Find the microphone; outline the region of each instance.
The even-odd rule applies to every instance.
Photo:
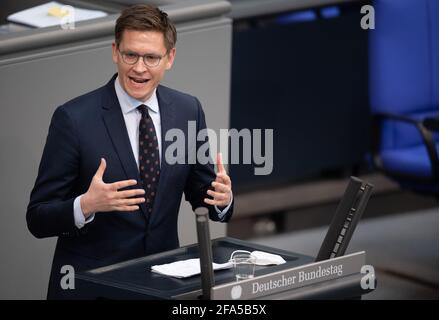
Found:
[[[211,294],[211,289],[214,285],[214,276],[212,263],[213,261],[210,235],[209,226],[208,209],[204,207],[199,207],[195,209],[196,220],[197,234],[200,257],[201,285],[202,283],[202,300],[210,300]]]

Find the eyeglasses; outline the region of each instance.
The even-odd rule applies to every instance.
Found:
[[[161,60],[165,55],[162,56],[153,54],[146,54],[142,56],[136,53],[128,51],[122,51],[118,49],[121,55],[124,62],[130,65],[133,65],[137,63],[139,59],[139,57],[142,57],[144,64],[149,67],[154,67],[158,66]]]

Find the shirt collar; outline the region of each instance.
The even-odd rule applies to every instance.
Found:
[[[132,97],[124,90],[120,84],[119,80],[119,76],[117,76],[114,83],[115,87],[116,94],[123,113],[126,114],[136,109],[139,105],[144,104],[148,106],[148,109],[156,113],[160,112],[159,111],[159,106],[156,91],[156,87],[154,90],[150,98],[145,101],[141,101],[136,99]]]

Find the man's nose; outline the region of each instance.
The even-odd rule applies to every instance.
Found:
[[[135,64],[133,68],[135,72],[140,73],[142,73],[146,71],[147,70],[147,66],[145,64],[143,60],[143,57],[139,57],[138,61]]]

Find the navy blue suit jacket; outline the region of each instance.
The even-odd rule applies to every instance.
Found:
[[[153,210],[149,217],[143,203],[136,212],[115,212],[97,213],[93,221],[78,229],[74,224],[73,203],[75,198],[86,192],[102,158],[106,158],[107,166],[103,179],[107,183],[130,179],[140,180],[138,171],[120,106],[114,88],[115,75],[105,86],[74,99],[57,108],[52,118],[35,185],[31,194],[26,217],[29,230],[38,238],[57,236],[58,240],[54,255],[48,293],[48,298],[68,298],[68,290],[60,290],[60,270],[63,265],[72,265],[76,271],[99,267],[125,260],[173,249],[179,246],[177,227],[177,221],[180,204],[183,193],[193,208],[204,206],[209,207],[209,215],[212,220],[218,220],[218,214],[213,207],[203,203],[207,190],[215,177],[213,165],[189,164],[180,164],[170,165],[165,160],[165,149],[173,142],[165,141],[165,134],[169,129],[180,128],[188,138],[188,121],[196,121],[197,131],[206,127],[204,115],[199,101],[194,97],[163,86],[157,87],[162,129],[162,144],[161,173]],[[233,211],[232,206],[222,221],[228,221]],[[139,184],[131,188],[141,188]],[[197,148],[203,143],[197,142]]]

